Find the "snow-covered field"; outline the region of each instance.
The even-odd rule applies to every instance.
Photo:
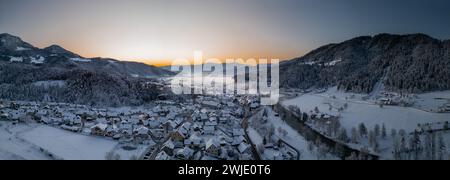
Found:
[[[29,131],[23,133],[18,136],[22,137],[25,140],[52,153],[55,156],[67,160],[104,160],[106,153],[110,152],[117,144],[117,142],[110,140],[103,139],[98,137],[86,136],[69,132],[51,127],[47,126],[39,126]]]
[[[104,160],[107,153],[111,151],[116,147],[117,143],[116,141],[109,140],[98,137],[82,135],[43,125],[35,124],[24,124],[14,125],[4,122],[0,122],[0,159],[10,160],[15,159],[40,160],[62,159],[69,160]]]
[[[52,159],[43,153],[39,151],[39,148],[15,136],[15,132],[26,130],[30,128],[25,126],[9,128],[7,123],[1,122],[0,123],[0,160],[20,160],[24,159],[33,160],[47,160]]]
[[[409,132],[413,131],[419,123],[430,123],[450,121],[450,113],[433,113],[425,111],[412,107],[389,106],[385,106],[382,108],[378,105],[361,100],[362,95],[339,92],[334,93],[326,92],[327,93],[314,94],[310,93],[301,95],[293,99],[286,100],[281,103],[285,106],[293,105],[299,107],[302,112],[311,112],[317,107],[321,113],[332,115],[341,116],[341,124],[349,130],[354,127],[357,127],[359,123],[364,123],[368,128],[372,129],[377,124],[381,125],[384,123],[388,129],[403,129]],[[428,94],[422,96],[424,101],[429,103],[433,100],[424,97],[436,96],[436,94]],[[348,107],[341,112],[338,111],[339,108],[344,106],[346,103]]]
[[[427,93],[418,95],[418,100],[415,102],[414,107],[428,111],[436,111],[436,109],[440,108],[443,104],[450,103],[450,91],[441,91],[439,92]]]

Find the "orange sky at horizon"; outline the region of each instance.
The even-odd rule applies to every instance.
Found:
[[[190,53],[185,53],[185,55],[171,58],[158,59],[154,59],[150,57],[146,58],[139,57],[134,54],[126,55],[114,55],[110,56],[109,54],[113,54],[115,53],[103,52],[98,53],[93,49],[88,49],[84,48],[85,46],[81,45],[77,48],[78,47],[71,47],[74,45],[72,44],[67,48],[61,44],[61,46],[66,49],[82,56],[86,58],[94,58],[98,57],[105,58],[110,58],[122,61],[130,61],[139,62],[159,67],[168,66],[172,65],[172,62],[178,59],[185,59],[191,62],[191,64],[194,64],[193,61],[195,50]],[[265,59],[269,60],[272,59],[276,59],[281,61],[286,60],[290,60],[299,57],[303,56],[305,52],[301,52],[297,55],[288,55],[284,54],[276,55],[269,53],[260,53],[254,52],[255,55],[251,55],[250,53],[242,53],[235,55],[231,55],[221,54],[217,55],[211,54],[207,52],[201,51],[203,54],[203,61],[211,59],[216,59],[224,63],[228,59],[236,60],[239,59],[246,61],[250,59],[254,59],[258,61],[260,59]],[[78,53],[76,49],[82,49]],[[44,46],[39,48],[45,48]],[[140,52],[145,52],[144,50]],[[186,65],[185,63],[181,65]]]

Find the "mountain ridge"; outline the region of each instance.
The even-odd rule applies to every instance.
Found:
[[[43,49],[37,48],[23,41],[18,37],[7,34],[0,34],[0,99],[53,102],[62,102],[91,105],[96,106],[115,106],[134,105],[139,106],[153,101],[160,95],[169,92],[158,86],[152,78],[171,75],[174,73],[159,68],[141,63],[119,61],[114,59],[98,58],[85,58],[69,51],[57,45],[53,45]]]
[[[417,92],[415,93],[450,89],[450,47],[449,40],[439,40],[422,33],[402,35],[388,34],[384,33],[373,36],[361,36],[339,43],[335,43],[322,46],[301,57],[280,63],[280,83],[282,87],[290,88],[302,88],[338,86],[340,90],[362,93],[368,93],[372,91],[376,83],[380,81],[383,76],[387,76],[385,83],[387,90],[404,92]]]
[[[55,63],[57,59],[59,64],[64,63],[66,65],[70,64],[73,66],[78,66],[87,70],[96,71],[100,70],[108,73],[112,73],[116,74],[120,73],[123,75],[135,77],[155,77],[160,76],[173,75],[173,73],[169,71],[151,65],[129,61],[122,61],[110,58],[85,58],[58,45],[52,45],[42,49],[35,47],[24,41],[19,37],[6,33],[2,33],[0,36],[0,60],[13,62],[29,63],[37,65],[43,65],[49,62]],[[133,70],[129,67],[133,67],[139,70]],[[108,66],[108,64],[113,64],[113,61],[115,65]],[[64,60],[64,62],[60,62],[60,60]]]

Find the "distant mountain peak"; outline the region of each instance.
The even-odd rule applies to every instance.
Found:
[[[74,53],[65,49],[62,47],[58,45],[51,45],[51,46],[44,48],[44,50],[51,54],[54,54],[64,56],[68,58],[81,58],[81,56]]]
[[[53,50],[62,51],[67,51],[67,50],[58,45],[54,44],[54,45],[49,46],[43,49]]]
[[[2,48],[13,51],[19,48],[20,49],[21,49],[30,48],[28,49],[35,48],[32,45],[25,42],[19,37],[6,33],[2,33],[1,35],[0,33],[0,48]]]
[[[1,33],[0,36],[0,38],[14,38],[21,39],[19,37],[11,35],[12,34],[5,33]]]

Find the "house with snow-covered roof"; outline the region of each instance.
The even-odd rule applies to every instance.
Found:
[[[149,137],[149,129],[147,127],[143,126],[138,126],[140,127],[135,128],[133,133],[134,133],[136,137],[147,138]]]
[[[193,149],[195,149],[200,148],[204,146],[204,142],[203,138],[199,137],[200,136],[196,133],[193,133],[189,138],[184,141],[184,145],[187,146],[188,146]]]
[[[120,128],[120,132],[124,135],[127,136],[131,136],[133,133],[133,126],[131,124],[125,123],[127,124],[121,124]]]
[[[195,151],[188,147],[184,147],[184,148],[177,150],[176,155],[175,153],[176,158],[183,160],[190,160],[193,156]]]
[[[184,141],[187,137],[189,135],[189,131],[182,127],[181,127],[176,130],[176,131],[171,133],[170,137],[175,141],[181,142],[185,142]]]
[[[107,134],[106,130],[108,126],[107,124],[106,124],[101,123],[97,124],[91,127],[91,134],[99,136],[106,136]]]
[[[163,125],[163,128],[167,131],[165,132],[170,132],[174,130],[177,126],[178,125],[174,122],[170,120],[166,121]]]
[[[270,150],[266,150],[263,155],[264,159],[267,160],[284,160],[283,154],[279,151]]]
[[[158,118],[158,120],[152,120],[148,121],[148,125],[146,125],[152,129],[154,129],[160,127],[162,124],[162,120],[161,122]]]
[[[214,135],[215,133],[215,129],[216,131],[215,126],[204,126],[203,129],[203,134],[206,135]]]
[[[208,140],[205,145],[205,150],[207,154],[215,157],[218,157],[220,152],[220,145],[217,139],[216,138],[212,138]]]
[[[220,103],[213,101],[203,101],[202,104],[203,106],[208,108],[215,109],[219,109],[221,107],[220,104]]]
[[[161,150],[165,152],[169,155],[173,155],[173,153],[175,146],[172,140],[170,139],[164,143],[161,148]]]
[[[165,135],[165,133],[163,129],[151,129],[150,132],[153,136],[154,138],[159,139],[163,139]]]
[[[155,160],[170,160],[170,156],[164,151],[160,151],[162,152],[159,152],[155,158]]]
[[[211,121],[208,121],[204,122],[204,126],[217,126],[218,125],[217,121],[213,121],[215,120]]]
[[[234,137],[244,136],[243,135],[245,134],[244,129],[240,128],[233,128],[233,132],[232,133]]]
[[[247,154],[250,153],[250,145],[247,145],[249,144],[243,142],[243,143],[240,144],[237,148],[239,152],[239,153],[243,154]]]
[[[203,121],[207,121],[208,119],[208,115],[206,113],[202,113],[201,115],[200,113],[200,120]]]
[[[193,123],[192,128],[191,126],[192,130],[193,130],[197,132],[200,132],[202,130],[203,126],[202,126],[197,123]]]
[[[234,136],[233,139],[233,143],[232,141],[231,145],[236,146],[240,145],[241,143],[246,142],[246,140],[244,136]]]
[[[182,128],[186,130],[186,131],[190,131],[192,126],[192,123],[188,122],[186,122],[182,124],[181,127]]]
[[[78,132],[80,129],[80,127],[77,127],[65,125],[61,125],[61,127],[60,125],[61,129],[73,132]]]

